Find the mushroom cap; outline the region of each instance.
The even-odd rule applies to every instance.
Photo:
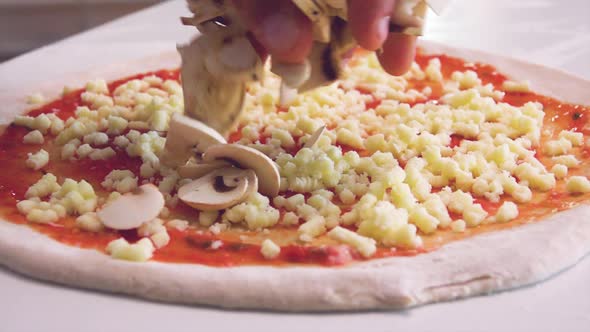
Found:
[[[231,164],[227,162],[219,160],[208,163],[189,163],[185,165],[177,167],[178,174],[183,178],[197,179],[211,172],[221,168],[231,166]]]
[[[185,162],[193,152],[192,150],[196,148],[197,152],[202,152],[206,150],[209,145],[220,144],[226,143],[225,138],[212,128],[199,121],[177,113],[172,116],[170,124],[165,146],[165,155],[161,160],[166,164],[170,166],[175,166]]]
[[[257,189],[257,183],[256,174],[251,170],[244,170],[233,167],[225,167],[212,172],[181,187],[178,191],[178,197],[186,204],[194,208],[205,211],[210,210],[219,210],[231,207],[245,200],[252,191],[252,188]]]
[[[280,174],[277,165],[268,156],[257,150],[243,145],[235,144],[220,144],[210,146],[203,155],[203,162],[211,162],[215,160],[228,160],[232,161],[242,168],[253,170],[257,174],[259,189],[260,193],[272,197],[278,195],[280,187]]]
[[[125,230],[137,228],[144,223],[156,218],[164,207],[165,201],[163,195],[155,185],[151,184],[146,184],[139,187],[132,192],[125,194],[105,205],[102,209],[97,212],[97,217],[106,227],[119,230]]]

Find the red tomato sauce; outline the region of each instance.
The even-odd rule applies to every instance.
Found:
[[[252,232],[229,230],[216,235],[204,229],[190,228],[184,232],[169,228],[171,240],[168,245],[156,251],[153,259],[166,262],[203,264],[213,266],[233,266],[255,264],[277,265],[306,264],[327,266],[342,265],[362,258],[354,249],[328,241],[315,243],[311,245],[287,244],[282,245],[280,255],[275,259],[268,261],[260,254],[259,235]],[[29,131],[25,128],[10,125],[0,137],[0,161],[5,171],[0,174],[0,213],[6,220],[18,224],[26,224],[37,231],[65,244],[104,252],[106,246],[109,242],[122,236],[132,242],[139,240],[135,231],[120,232],[111,230],[99,233],[86,232],[77,228],[74,217],[63,218],[56,223],[45,225],[28,223],[15,207],[16,203],[24,198],[25,191],[43,175],[43,171],[32,171],[24,166],[28,153],[38,151],[41,147],[22,144],[22,138]],[[464,233],[453,233],[449,230],[438,230],[434,236],[421,234],[425,245],[420,249],[379,248],[374,258],[415,255],[434,250],[447,243],[481,233],[508,228],[533,221],[588,199],[588,195],[571,196],[564,193],[561,182],[552,192],[535,195],[533,202],[520,206],[520,215],[518,219],[506,224],[486,224],[467,229]],[[66,176],[78,180],[85,179],[91,183],[99,195],[106,195],[99,184],[112,169],[129,169],[138,174],[141,159],[130,157],[123,151],[112,145],[117,152],[117,157],[104,161],[94,161],[87,159],[76,161],[61,161],[58,156],[53,156],[45,171],[54,173],[62,181]],[[507,93],[503,101],[518,106],[530,101],[538,101],[544,105],[546,113],[545,124],[551,124],[559,128],[570,128],[588,134],[587,121],[588,107],[566,104],[550,98],[532,93]],[[442,55],[436,55],[441,60],[443,73],[446,79],[455,71],[474,70],[485,83],[491,83],[499,89],[506,77],[496,71],[492,66],[465,62],[463,60]],[[78,90],[69,93],[61,98],[32,111],[28,114],[54,113],[64,120],[72,116],[77,106],[83,105],[80,95],[84,91]],[[179,70],[162,70],[122,79],[109,84],[110,92],[130,80],[156,74],[163,79],[179,80]],[[198,213],[180,202],[177,207],[171,210],[172,216],[195,221]],[[420,81],[410,83],[410,87],[420,89],[430,85],[433,92],[430,100],[436,101],[442,93],[441,86]],[[495,203],[483,198],[475,198],[492,216],[506,198]],[[294,238],[297,226],[277,226],[270,233],[284,234],[286,238]],[[418,54],[416,61],[423,67],[435,56]],[[241,131],[237,130],[229,136],[229,142],[235,142],[241,139]],[[367,109],[378,107],[381,102],[377,97],[365,105]],[[460,144],[463,138],[454,134],[451,143],[452,147]],[[50,139],[43,148],[59,152]],[[213,250],[212,245],[217,240],[223,241],[219,248]],[[347,146],[341,146],[344,153],[355,149]],[[254,241],[242,241],[243,235],[248,235]],[[581,155],[586,158],[590,150],[582,149]],[[294,154],[302,147],[297,146],[288,152]],[[342,211],[349,211],[351,207],[342,205]],[[285,112],[283,108],[277,107],[276,112]],[[358,88],[365,95],[371,92]],[[366,155],[368,151],[357,151],[362,155]],[[584,175],[584,167],[578,172]],[[544,142],[551,137],[543,137]]]

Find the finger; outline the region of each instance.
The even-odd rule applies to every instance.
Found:
[[[290,0],[234,0],[234,3],[247,27],[252,33],[254,37],[266,51],[272,55],[273,59],[285,63],[300,63],[304,61],[310,52],[312,45],[312,26],[310,21]]]
[[[384,70],[393,75],[397,76],[402,75],[410,69],[416,53],[416,43],[417,37],[400,33],[390,33],[382,47],[382,52],[378,53],[378,58]]]
[[[373,51],[379,49],[387,37],[389,28],[389,17],[393,10],[395,4],[395,0],[349,0],[348,4],[349,24],[352,34],[361,47]]]

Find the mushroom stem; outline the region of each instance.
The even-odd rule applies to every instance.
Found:
[[[216,144],[221,144],[226,143],[226,139],[213,129],[207,126],[201,122],[178,113],[173,115],[171,119],[164,149],[164,155],[161,159],[163,163],[171,167],[176,167],[185,163],[195,152],[195,147],[197,153],[201,153],[206,150],[209,146]]]
[[[220,144],[209,147],[202,156],[204,162],[211,162],[217,160],[228,160],[236,163],[238,167],[253,170],[256,174],[258,178],[261,193],[270,197],[274,197],[278,194],[280,186],[280,176],[277,165],[269,157],[257,150],[249,147],[237,144]]]
[[[212,172],[181,187],[178,191],[178,196],[181,201],[194,208],[204,211],[219,210],[231,207],[245,200],[254,191],[256,191],[258,186],[256,174],[250,170],[243,170],[233,167],[225,167]]]

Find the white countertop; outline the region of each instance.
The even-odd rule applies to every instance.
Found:
[[[590,331],[590,259],[586,258],[576,266],[541,284],[513,291],[454,302],[430,305],[404,311],[333,314],[288,314],[247,311],[232,311],[162,304],[130,298],[78,290],[34,281],[0,268],[0,331],[143,331],[274,331],[528,331]],[[590,8],[590,2],[585,0],[569,0],[567,7],[559,6],[559,0],[456,0],[443,17],[433,19],[427,31],[429,39],[505,54],[556,67],[590,78],[590,22],[587,18]],[[0,93],[41,81],[60,78],[65,71],[80,71],[86,68],[139,57],[147,52],[173,50],[177,42],[185,41],[193,31],[179,24],[177,17],[186,11],[182,1],[172,1],[127,17],[36,51],[0,65]],[[77,57],[66,69],[50,65],[53,59],[70,58]],[[13,73],[20,73],[18,81],[14,79]]]

